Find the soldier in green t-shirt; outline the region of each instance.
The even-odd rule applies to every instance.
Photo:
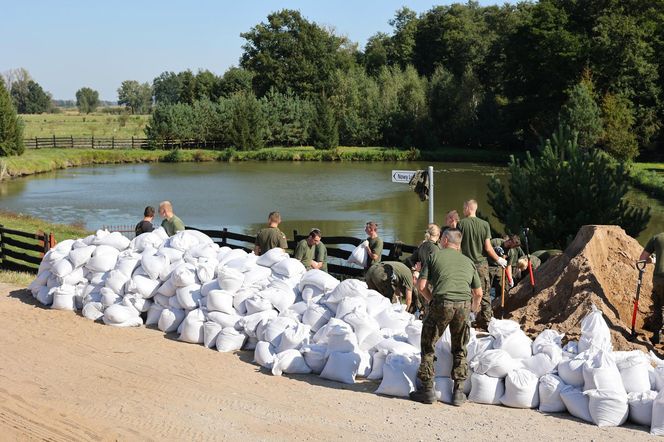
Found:
[[[500,267],[507,267],[507,262],[503,257],[498,257],[490,243],[491,235],[489,223],[481,219],[476,217],[477,203],[475,200],[469,200],[464,203],[464,212],[465,218],[458,222],[458,228],[462,233],[461,252],[474,263],[481,281],[483,296],[481,304],[481,310],[477,316],[475,327],[486,330],[489,322],[493,315],[490,298],[490,278],[487,257],[496,262]]]
[[[321,233],[319,229],[314,228],[309,233],[308,237],[298,242],[294,252],[293,258],[300,260],[307,270],[314,269],[322,269],[324,263],[315,260],[316,248],[321,242]]]
[[[403,263],[409,267],[413,273],[414,284],[416,284],[422,265],[435,251],[440,250],[440,228],[437,224],[433,223],[428,225],[425,235],[425,239],[411,255],[403,260]],[[415,286],[415,295],[411,304],[410,311],[412,313],[418,312],[423,313],[425,309],[425,303]]]
[[[654,344],[660,344],[660,336],[664,322],[664,231],[652,237],[647,243],[639,258],[640,261],[646,261],[646,263],[653,263],[652,254],[654,253],[656,259],[653,275],[653,289],[652,293],[654,334],[650,341]]]
[[[323,242],[319,242],[315,247],[314,257],[314,261],[322,264],[321,270],[328,273],[327,252],[327,248]]]
[[[279,229],[278,226],[281,221],[280,213],[276,211],[269,213],[268,220],[268,227],[264,228],[259,231],[255,242],[254,253],[259,256],[264,253],[273,248],[279,247],[285,250],[288,248],[286,237]]]
[[[381,259],[383,248],[383,241],[378,235],[378,224],[372,221],[366,223],[365,230],[368,236],[367,239],[368,243],[367,250],[369,257],[367,266],[365,270],[377,263],[381,261]]]
[[[473,262],[459,252],[463,237],[459,230],[450,228],[444,231],[441,240],[443,249],[432,254],[423,266],[418,283],[418,288],[429,304],[422,326],[421,339],[421,363],[417,375],[422,385],[420,389],[410,394],[412,400],[429,404],[435,402],[435,395],[433,390],[434,376],[434,347],[440,336],[449,325],[451,336],[451,349],[453,360],[453,367],[451,376],[454,381],[453,396],[453,405],[460,406],[465,402],[466,398],[463,392],[464,383],[468,376],[467,351],[466,347],[470,336],[468,317],[471,310],[475,312],[479,311],[482,294],[480,278]]]
[[[170,201],[164,201],[159,204],[159,213],[163,220],[161,225],[165,230],[168,236],[172,236],[177,232],[185,230],[185,226],[182,220],[173,213],[173,207]]]
[[[515,278],[512,276],[516,269],[519,258],[526,255],[520,247],[520,239],[518,235],[509,235],[506,239],[500,238],[491,239],[491,244],[495,252],[499,247],[506,256],[508,264],[505,268],[505,276],[508,289],[513,287],[515,283]],[[498,280],[502,268],[494,260],[489,260],[489,269],[491,281],[490,287],[495,287],[500,285],[502,283]]]
[[[405,297],[406,310],[410,309],[412,300],[413,280],[413,275],[411,271],[404,263],[396,262],[382,262],[372,265],[366,272],[365,278],[368,288],[377,291],[394,303],[400,302],[402,296]]]

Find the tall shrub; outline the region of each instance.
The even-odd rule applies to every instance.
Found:
[[[608,93],[604,97],[602,103],[602,112],[604,123],[604,135],[601,141],[602,147],[610,154],[617,159],[622,160],[630,160],[637,156],[639,152],[636,137],[633,130],[635,120],[631,103],[628,99],[622,96]]]
[[[312,143],[315,149],[332,149],[337,147],[339,143],[339,137],[338,124],[326,95],[323,92],[318,98],[316,102],[316,117],[314,121],[314,128],[312,134]]]
[[[235,94],[231,97],[232,107],[232,112],[230,128],[230,139],[234,147],[240,150],[255,150],[263,147],[265,140],[265,120],[261,104],[252,92],[240,92]]]
[[[565,105],[561,108],[560,117],[560,121],[564,126],[568,126],[573,130],[578,131],[578,142],[580,147],[585,148],[595,147],[602,134],[602,119],[599,107],[595,100],[594,85],[589,70],[585,70],[581,81],[570,90],[568,100]]]
[[[4,82],[0,81],[0,156],[20,155],[24,152],[23,135],[23,127],[12,102],[12,98],[4,85]]]

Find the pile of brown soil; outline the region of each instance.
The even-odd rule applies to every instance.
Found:
[[[632,343],[630,339],[633,304],[636,293],[638,274],[634,264],[644,248],[618,226],[587,225],[582,227],[575,238],[562,255],[554,257],[540,266],[534,273],[536,283],[534,289],[530,284],[529,278],[525,278],[506,298],[505,318],[518,321],[528,333],[534,335],[549,327],[565,333],[569,340],[579,339],[581,321],[591,310],[591,304],[595,304],[602,312],[612,334],[614,350],[654,349],[648,338],[652,335],[643,328],[649,328],[647,319],[651,314],[653,265],[648,265],[644,274],[636,323],[638,338]],[[496,311],[501,311],[498,304]]]

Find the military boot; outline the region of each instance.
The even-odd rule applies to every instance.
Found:
[[[410,399],[414,401],[426,404],[433,404],[436,400],[434,391],[431,387],[430,389],[421,388],[409,394]]]
[[[464,387],[464,381],[455,381],[454,384],[452,401],[452,405],[459,406],[463,405],[466,401],[466,396],[464,392],[463,393]]]

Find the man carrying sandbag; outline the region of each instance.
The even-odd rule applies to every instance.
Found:
[[[173,209],[172,203],[168,201],[164,201],[159,204],[159,213],[163,220],[161,225],[165,230],[168,236],[173,236],[177,232],[185,230],[185,226],[182,220],[174,214]]]
[[[483,295],[481,306],[481,310],[477,316],[475,327],[479,329],[487,330],[488,324],[493,315],[490,297],[490,278],[487,257],[493,260],[501,267],[505,268],[507,265],[507,261],[496,254],[490,242],[491,236],[490,227],[489,223],[477,217],[476,212],[478,207],[476,201],[471,199],[464,203],[464,212],[465,218],[458,222],[458,228],[462,233],[462,237],[461,250],[464,255],[472,260],[480,278]]]
[[[307,238],[300,241],[297,245],[294,252],[293,258],[300,260],[307,270],[314,269],[322,269],[324,265],[324,262],[315,260],[316,256],[317,247],[321,242],[321,231],[314,227],[310,232]]]
[[[660,337],[664,323],[664,231],[654,236],[649,240],[641,254],[639,260],[648,263],[654,262],[651,256],[654,252],[656,258],[655,263],[655,267],[653,275],[653,289],[652,293],[653,311],[653,318],[654,334],[650,341],[654,344],[660,344]]]
[[[273,248],[279,247],[285,250],[288,248],[286,237],[284,233],[279,230],[278,226],[281,222],[281,217],[279,211],[272,211],[268,217],[268,227],[264,228],[259,231],[255,242],[254,253],[259,256],[264,253]]]
[[[366,223],[365,229],[365,233],[368,235],[367,240],[368,244],[367,245],[368,261],[365,270],[373,265],[381,261],[381,259],[383,248],[383,240],[378,235],[378,224],[372,221]]]
[[[459,407],[467,400],[463,391],[465,381],[468,377],[467,350],[470,334],[468,319],[469,311],[479,312],[482,291],[480,278],[473,262],[460,252],[462,233],[457,229],[446,229],[442,235],[442,250],[436,251],[423,265],[418,283],[418,289],[429,304],[423,322],[421,336],[421,362],[417,375],[422,387],[410,394],[410,398],[415,401],[430,404],[435,403],[434,384],[434,347],[440,336],[449,325],[451,337],[451,350],[453,361],[451,377],[454,381],[452,404]]]
[[[366,272],[365,278],[368,288],[377,291],[389,299],[393,303],[399,302],[401,297],[405,295],[406,311],[410,309],[412,301],[413,281],[413,276],[410,269],[404,263],[396,262],[383,262],[372,265]]]

